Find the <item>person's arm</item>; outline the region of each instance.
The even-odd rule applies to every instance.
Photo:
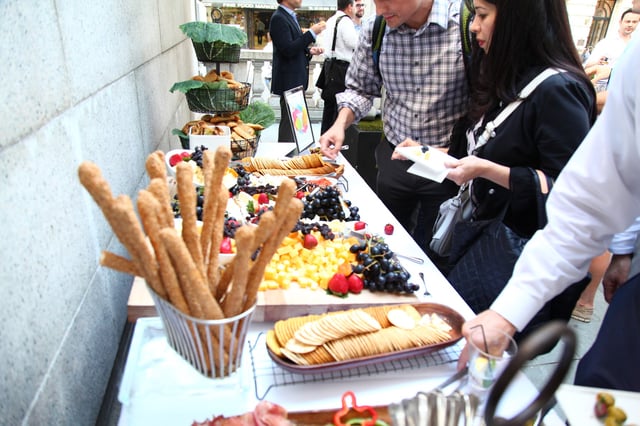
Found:
[[[640,217],[637,217],[633,225],[623,232],[615,234],[609,246],[609,250],[612,254],[612,258],[602,280],[605,300],[610,302],[615,292],[628,280],[631,268],[631,264],[634,253],[636,241],[640,230]]]
[[[375,71],[373,63],[371,48],[371,37],[373,22],[370,22],[367,28],[362,28],[359,41],[346,75],[346,91],[336,95],[339,110],[337,118],[332,127],[321,136],[319,142],[322,154],[330,158],[335,159],[339,153],[344,140],[345,130],[352,124],[360,120],[370,110],[373,103],[372,99],[376,94],[379,96],[382,84],[380,76]]]
[[[601,60],[606,56],[605,53],[607,49],[606,42],[606,38],[596,43],[591,53],[584,66],[587,67],[600,64]]]
[[[300,36],[291,31],[291,24],[284,15],[285,11],[273,14],[270,25],[270,33],[273,45],[277,48],[279,53],[286,57],[293,57],[300,54],[300,51],[307,52],[309,45],[315,42],[315,35],[321,32],[315,33],[314,27],[321,24],[315,24],[311,29]]]

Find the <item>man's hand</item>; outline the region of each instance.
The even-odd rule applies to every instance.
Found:
[[[320,55],[324,53],[324,49],[322,47],[314,46],[310,48],[310,54],[313,55]]]
[[[325,30],[326,26],[326,22],[325,21],[321,21],[311,26],[310,30],[313,31],[314,34],[318,35]]]
[[[462,329],[463,337],[469,341],[471,338],[471,332],[474,327],[482,326],[485,331],[485,337],[487,341],[505,340],[502,334],[496,332],[496,330],[501,330],[510,335],[513,336],[517,330],[511,323],[494,311],[488,310],[481,313],[474,318],[464,323]],[[458,370],[464,368],[468,361],[468,342],[462,352],[458,361]],[[476,341],[477,346],[482,346],[485,342]],[[480,338],[476,332],[475,338]],[[505,341],[504,347],[508,346],[506,341]]]
[[[332,127],[327,130],[324,134],[322,134],[319,141],[321,154],[331,159],[335,159],[339,154],[344,140],[345,134],[344,128],[336,122]]]
[[[604,297],[607,302],[610,303],[615,292],[628,280],[631,267],[632,254],[618,254],[612,256],[611,261],[606,271],[602,281],[603,283]]]

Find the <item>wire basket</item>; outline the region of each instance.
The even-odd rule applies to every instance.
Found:
[[[230,376],[240,368],[247,332],[255,309],[255,305],[239,315],[221,320],[205,320],[192,317],[184,314],[149,288],[149,290],[165,329],[169,345],[185,360],[194,368],[203,375],[210,378],[225,378]]]
[[[248,105],[251,88],[251,84],[243,82],[239,88],[222,88],[214,89],[206,87],[196,88],[189,90],[185,93],[189,109],[193,112],[209,114],[218,113],[230,113],[244,110]]]
[[[202,62],[231,63],[239,63],[241,50],[241,46],[237,44],[229,44],[221,41],[207,42],[196,42],[192,40],[192,43],[198,60]]]
[[[248,157],[253,157],[257,149],[258,144],[260,136],[258,135],[253,138],[249,139],[231,140],[232,160],[237,160]]]

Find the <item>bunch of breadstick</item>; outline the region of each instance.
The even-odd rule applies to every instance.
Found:
[[[258,226],[242,226],[236,230],[236,256],[223,270],[220,266],[219,249],[223,236],[224,218],[229,192],[221,182],[232,155],[228,147],[220,147],[214,152],[207,149],[204,154],[205,195],[202,230],[198,232],[196,213],[196,194],[193,184],[193,170],[185,163],[179,163],[176,172],[178,197],[180,201],[182,220],[182,234],[175,230],[163,152],[157,151],[151,154],[146,161],[146,169],[150,179],[149,186],[139,192],[137,202],[139,221],[130,197],[123,195],[114,197],[98,166],[90,162],[83,162],[79,168],[80,181],[98,204],[117,237],[129,253],[129,259],[107,251],[103,252],[100,261],[102,265],[127,273],[142,276],[153,291],[185,314],[202,319],[222,319],[240,314],[256,303],[258,289],[266,267],[283,240],[292,231],[300,216],[304,204],[295,197],[296,186],[292,180],[284,180],[280,187],[274,209],[262,215]]]

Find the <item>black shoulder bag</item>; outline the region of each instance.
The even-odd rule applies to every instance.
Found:
[[[446,278],[475,313],[487,310],[503,289],[512,275],[515,264],[529,239],[518,235],[502,222],[508,207],[508,203],[497,218],[483,221],[459,222],[455,227],[451,256],[458,259]],[[584,279],[571,285],[553,299],[546,303],[522,331],[513,336],[518,342],[541,326],[552,320],[562,320],[566,322],[570,319],[572,310],[591,278],[588,274]],[[540,179],[536,170],[530,168],[538,187],[536,194],[536,204],[539,229],[543,228],[547,221],[545,208],[546,194],[542,194]],[[552,182],[547,177],[548,186],[551,190]]]
[[[334,29],[331,53],[332,53],[331,57],[325,59],[321,72],[315,86],[323,90],[321,94],[322,99],[334,99],[336,94],[342,92],[346,89],[345,84],[346,75],[349,65],[349,61],[339,60],[334,57],[338,26],[341,20],[348,15],[342,15],[336,20],[336,24]]]

